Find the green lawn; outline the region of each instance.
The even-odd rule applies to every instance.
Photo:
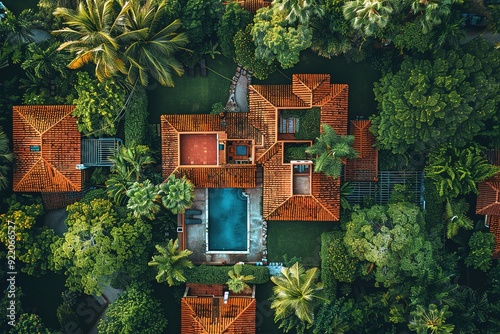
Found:
[[[268,248],[268,262],[283,262],[283,255],[285,254],[290,258],[294,256],[301,257],[305,266],[319,266],[321,261],[319,255],[321,248],[321,233],[334,229],[339,224],[332,222],[296,222],[270,221],[268,224],[267,244]]]
[[[363,116],[366,118],[376,112],[377,103],[374,101],[373,86],[373,82],[377,81],[380,77],[380,73],[372,68],[369,60],[359,63],[347,62],[344,57],[339,57],[328,59],[317,55],[313,52],[309,50],[301,53],[300,62],[293,68],[285,70],[280,70],[270,75],[268,79],[261,81],[257,80],[253,80],[253,84],[291,84],[291,78],[293,73],[324,73],[331,74],[331,83],[345,83],[349,85],[349,115],[350,119],[354,119],[358,116]]]
[[[221,102],[225,105],[228,99],[232,77],[234,76],[237,65],[230,59],[220,56],[214,60],[206,56],[207,72],[207,77],[201,77],[199,73],[200,69],[199,65],[195,66],[195,76],[190,78],[186,72],[182,77],[175,77],[174,80],[175,87],[171,88],[159,86],[152,90],[148,90],[148,106],[150,117],[150,122],[154,124],[159,122],[160,115],[165,114],[186,114],[209,113],[213,104],[217,102]]]
[[[159,87],[148,91],[148,99],[151,124],[159,123],[159,117],[163,114],[176,114],[209,113],[212,105],[216,102],[226,103],[229,95],[230,80],[235,73],[236,65],[232,60],[219,55],[214,61],[210,57],[206,57],[208,72],[208,77],[200,77],[199,72],[199,66],[195,67],[195,77],[189,77],[186,73],[181,77],[174,77],[175,88]],[[257,84],[290,84],[292,73],[330,73],[332,83],[347,83],[349,87],[349,115],[352,120],[361,115],[367,117],[376,112],[373,90],[373,82],[379,80],[380,73],[372,69],[368,61],[360,63],[348,63],[343,57],[329,59],[318,56],[311,51],[306,51],[302,53],[300,64],[291,69],[275,71],[268,79],[261,81],[254,79],[252,83]]]
[[[32,8],[35,12],[37,9],[38,0],[2,0],[3,4],[11,11],[17,16],[22,10],[28,8]]]

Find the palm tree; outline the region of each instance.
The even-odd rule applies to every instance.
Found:
[[[457,201],[451,200],[447,197],[445,204],[445,209],[444,218],[447,223],[446,234],[447,234],[447,238],[451,238],[457,235],[460,228],[467,230],[473,230],[473,221],[469,218],[466,215],[469,206],[464,199]]]
[[[57,75],[66,78],[66,64],[69,59],[68,55],[58,52],[59,43],[51,43],[47,48],[42,48],[39,44],[33,43],[28,44],[26,60],[20,66],[25,70],[30,70],[36,78],[45,79],[54,77]]]
[[[308,24],[311,18],[315,16],[323,16],[325,12],[324,5],[320,4],[320,1],[312,0],[273,0],[272,4],[273,8],[276,8],[280,11],[285,13],[287,22],[292,25],[296,23],[301,24]]]
[[[119,41],[125,46],[124,57],[126,63],[128,80],[134,84],[138,79],[142,86],[148,86],[149,76],[151,76],[164,86],[174,86],[172,75],[175,73],[179,76],[183,74],[183,65],[173,56],[178,50],[187,50],[183,48],[188,42],[186,34],[175,32],[180,28],[181,24],[180,20],[175,20],[166,26],[160,25],[167,14],[167,5],[165,1],[158,2],[151,0],[147,0],[145,4],[141,6],[139,1],[132,1],[130,8],[126,13],[126,32],[119,37]]]
[[[350,135],[346,136],[341,136],[337,135],[332,127],[326,124],[322,124],[323,132],[313,145],[306,149],[306,153],[313,155],[318,155],[314,160],[314,172],[323,172],[327,175],[336,178],[341,175],[342,171],[343,162],[345,158],[355,158],[359,155],[352,147],[354,140],[354,136]]]
[[[249,290],[250,288],[246,282],[254,279],[255,277],[252,275],[241,275],[241,273],[243,266],[242,264],[235,264],[232,270],[229,271],[228,274],[230,278],[226,283],[229,289],[230,290],[236,293],[239,293],[243,291]]]
[[[114,9],[115,0],[85,0],[85,2],[80,2],[76,10],[64,8],[58,8],[54,11],[54,15],[62,19],[67,27],[51,32],[63,37],[66,41],[59,46],[58,51],[66,49],[75,54],[75,58],[67,65],[71,69],[77,69],[88,63],[92,63],[96,64],[95,73],[99,81],[112,77],[119,71],[125,73],[125,67],[119,53],[119,45],[117,39],[122,31],[122,23],[124,15],[129,9],[129,2],[124,3],[120,10],[117,14]]]
[[[2,22],[0,26],[0,40],[10,45],[20,46],[26,43],[30,43],[34,41],[33,37],[32,29],[41,23],[33,18],[34,12],[30,9],[24,9],[17,17],[11,12],[7,10],[6,13],[6,18]]]
[[[134,182],[129,188],[126,192],[126,194],[129,198],[127,205],[127,208],[133,212],[134,217],[140,218],[140,217],[144,216],[151,220],[155,219],[155,214],[159,212],[160,208],[156,201],[158,196],[157,193],[158,191],[157,186],[153,185],[150,180],[146,180],[143,182]]]
[[[4,133],[2,128],[0,126],[0,190],[7,189],[9,181],[8,176],[9,167],[8,163],[12,162],[13,158],[12,154],[9,150],[9,141],[6,134]]]
[[[393,11],[391,1],[385,0],[357,0],[346,2],[343,8],[344,17],[348,20],[350,20],[354,29],[361,30],[365,36],[370,36],[375,34],[386,26]]]
[[[182,214],[185,210],[191,206],[195,198],[194,195],[194,186],[185,176],[180,179],[176,178],[173,174],[167,180],[159,186],[159,190],[158,194],[162,197],[162,203],[164,207],[170,211],[175,214]]]
[[[113,164],[110,170],[111,174],[106,183],[108,195],[118,204],[124,204],[126,192],[132,182],[134,181],[138,182],[144,179],[144,172],[147,166],[155,162],[151,155],[149,147],[142,145],[136,145],[129,148],[125,146],[120,146],[112,157],[108,158]]]
[[[423,306],[417,304],[416,310],[411,312],[412,319],[408,325],[408,326],[411,331],[415,331],[420,334],[431,333],[435,334],[448,333],[452,333],[455,326],[452,324],[446,324],[446,318],[452,316],[452,312],[448,311],[448,305],[444,305],[442,309],[438,309],[435,304],[430,304],[427,311]]]
[[[192,253],[191,251],[186,249],[181,251],[179,250],[178,239],[174,240],[169,240],[166,246],[158,245],[155,246],[160,255],[154,255],[148,265],[157,267],[158,273],[156,277],[157,282],[160,283],[166,281],[170,286],[179,285],[186,281],[184,274],[184,269],[193,267],[193,263],[188,258]]]
[[[313,324],[314,314],[314,310],[320,300],[327,301],[319,295],[323,287],[321,283],[316,282],[318,278],[319,274],[317,267],[306,270],[297,262],[289,268],[283,267],[281,271],[282,276],[274,276],[270,278],[275,285],[273,288],[274,295],[272,300],[271,307],[275,312],[275,322],[281,321],[280,328],[287,327],[291,324],[296,325],[305,324],[308,328]],[[287,330],[292,328],[284,328]]]

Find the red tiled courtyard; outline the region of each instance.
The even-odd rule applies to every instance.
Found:
[[[217,134],[180,134],[180,165],[217,165],[218,145]]]

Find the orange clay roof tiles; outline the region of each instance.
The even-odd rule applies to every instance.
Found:
[[[280,219],[285,220],[338,220],[340,209],[340,181],[328,177],[321,173],[312,173],[312,183],[311,195],[292,195],[292,185],[291,166],[283,163],[283,147],[277,136],[277,128],[278,110],[283,109],[308,109],[312,107],[321,107],[321,123],[330,124],[340,136],[347,134],[348,107],[348,86],[344,84],[330,84],[330,74],[295,74],[292,79],[292,85],[251,85],[248,92],[250,113],[226,113],[226,128],[221,127],[220,117],[211,115],[162,115],[162,139],[163,175],[166,177],[174,172],[178,175],[185,175],[193,181],[197,187],[255,187],[255,169],[251,166],[242,168],[237,165],[226,165],[215,167],[178,167],[178,132],[219,132],[220,137],[254,139],[255,147],[255,162],[263,164],[264,168],[263,187],[263,210],[264,218]],[[246,173],[241,178],[234,173]],[[297,214],[300,209],[305,213]]]
[[[490,231],[494,236],[495,240],[493,255],[493,258],[498,259],[500,258],[500,216],[494,215],[490,215],[492,216],[488,216],[488,223]]]
[[[358,158],[354,159],[348,159],[346,164],[345,173],[345,181],[376,181],[378,177],[378,150],[374,148],[375,138],[369,130],[371,123],[369,120],[351,120],[350,134],[355,136],[353,147],[359,154]]]
[[[486,215],[495,215],[500,216],[500,173],[498,173],[493,177],[487,180],[479,183],[478,188],[479,195],[477,200],[476,211],[477,214]]]
[[[256,334],[256,302],[255,298],[243,297],[232,297],[231,295],[225,304],[222,297],[212,297],[200,296],[198,297],[183,297],[181,300],[181,334]]]
[[[70,105],[61,105],[59,106],[14,106],[13,111],[13,148],[15,160],[14,167],[13,190],[17,192],[63,192],[80,191],[82,187],[82,171],[76,169],[76,165],[81,163],[81,136],[77,128],[76,119],[70,116],[75,107]]]

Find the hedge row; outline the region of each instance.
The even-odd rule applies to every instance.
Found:
[[[336,295],[337,283],[335,279],[332,271],[330,267],[330,258],[328,250],[330,245],[334,242],[335,238],[334,232],[326,232],[321,234],[321,249],[320,253],[321,261],[321,280],[323,283],[323,290],[325,294],[327,299],[334,300]]]
[[[136,87],[129,104],[126,110],[124,126],[124,130],[125,144],[129,147],[136,145],[147,145],[148,121],[148,115],[147,106],[148,108],[147,96],[144,88],[140,87]]]
[[[188,283],[211,284],[225,284],[229,278],[228,273],[234,266],[214,266],[200,265],[184,271]],[[268,282],[270,276],[268,268],[264,266],[244,265],[242,271],[241,275],[253,275],[255,279],[247,283],[260,284]]]

